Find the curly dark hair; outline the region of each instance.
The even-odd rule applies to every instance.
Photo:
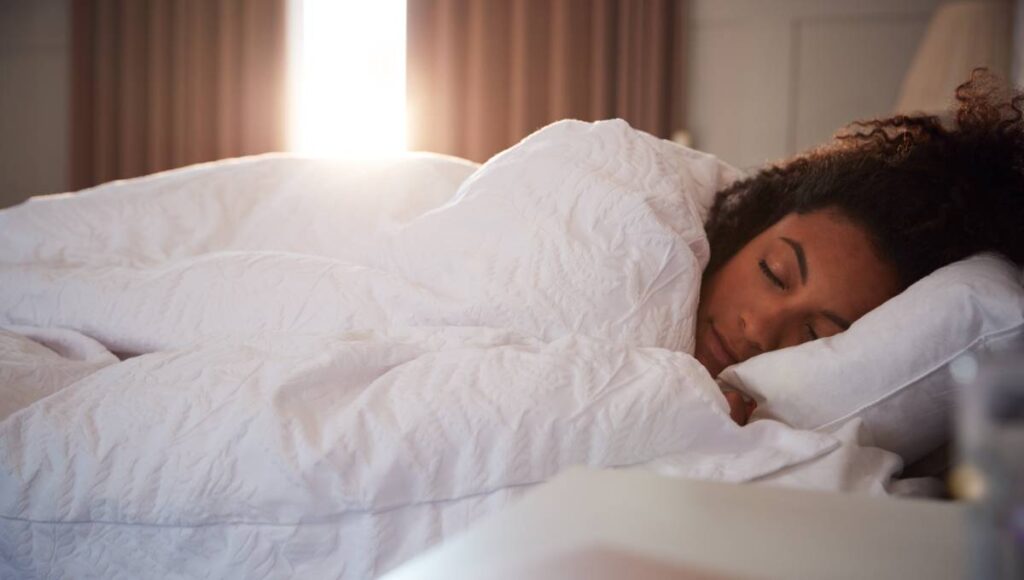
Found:
[[[715,272],[753,238],[791,212],[801,214],[832,208],[866,230],[879,256],[893,264],[904,288],[940,267],[981,251],[998,251],[1019,265],[1024,264],[1024,127],[1022,120],[1023,93],[1009,88],[985,69],[978,69],[956,91],[957,106],[946,127],[938,116],[903,115],[851,123],[826,145],[791,160],[766,168],[718,193],[706,224],[712,253],[706,274]]]

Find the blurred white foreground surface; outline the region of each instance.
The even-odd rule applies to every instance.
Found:
[[[861,579],[962,578],[966,571],[966,542],[961,505],[927,500],[905,500],[676,479],[639,471],[573,469],[453,540],[413,560],[386,576],[386,580],[489,578],[578,579],[632,578],[636,579],[839,578]]]

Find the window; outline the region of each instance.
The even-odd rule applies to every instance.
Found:
[[[291,40],[291,81],[290,147],[293,151],[318,155],[373,155],[399,152],[406,149],[405,53],[406,49],[406,0],[292,0]]]

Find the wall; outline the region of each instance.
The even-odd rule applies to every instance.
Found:
[[[889,114],[895,104],[901,83],[938,0],[690,0],[687,121],[694,147],[710,152],[739,167],[750,168],[791,155],[827,140],[837,128],[854,119]]]
[[[0,0],[0,207],[12,205],[33,194],[59,192],[67,189],[69,144],[69,104],[70,10],[68,0]]]
[[[1024,87],[1024,0],[1015,0],[1015,4],[1013,28],[1013,54],[1011,60],[1011,77],[1015,85],[1019,87]]]

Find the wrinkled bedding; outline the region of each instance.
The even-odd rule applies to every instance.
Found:
[[[694,312],[707,251],[702,225],[711,195],[736,174],[717,160],[634,131],[622,122],[563,122],[548,127],[481,167],[440,156],[411,155],[389,160],[345,162],[268,155],[203,165],[106,185],[74,195],[36,198],[0,216],[0,577],[369,577],[382,573],[503,505],[570,465],[649,468],[681,476],[733,482],[772,478],[808,485],[798,465],[826,465],[825,487],[840,488],[865,474],[846,437],[799,431],[769,420],[737,427],[715,382],[691,356]]]

